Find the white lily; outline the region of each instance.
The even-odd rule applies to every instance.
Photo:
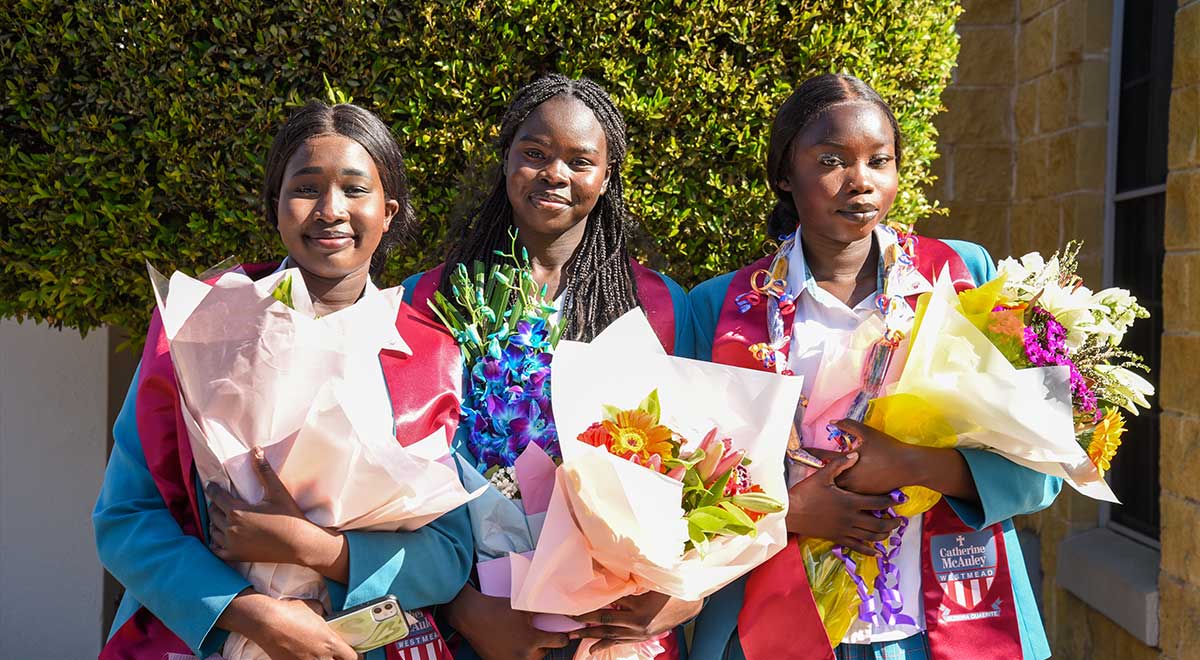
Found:
[[[1120,344],[1127,330],[1139,318],[1148,318],[1148,311],[1138,303],[1136,297],[1132,296],[1127,289],[1112,287],[1093,294],[1093,302],[1103,308],[1098,315],[1098,326],[1111,328],[1111,332],[1105,332],[1110,338],[1110,342],[1114,345]]]
[[[1129,369],[1113,365],[1097,365],[1095,368],[1097,372],[1111,377],[1116,383],[1107,394],[1120,399],[1111,401],[1134,415],[1138,415],[1137,407],[1150,408],[1146,397],[1154,394],[1155,390],[1154,386],[1141,376]]]
[[[1096,322],[1097,312],[1104,311],[1104,307],[1094,302],[1092,292],[1086,287],[1082,286],[1069,290],[1060,286],[1056,283],[1050,283],[1043,288],[1036,304],[1051,313],[1067,332],[1066,344],[1068,349],[1073,351],[1081,346],[1089,335],[1097,332]]]

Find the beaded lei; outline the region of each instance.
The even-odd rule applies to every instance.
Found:
[[[918,238],[910,233],[899,233],[891,227],[883,227],[884,231],[891,232],[897,239],[884,247],[882,257],[881,292],[877,294],[875,304],[884,321],[884,333],[871,347],[864,362],[861,388],[844,417],[861,422],[865,417],[870,400],[879,395],[895,352],[913,323],[914,313],[904,296],[916,270],[914,256]],[[787,365],[793,325],[784,319],[793,315],[799,291],[791,291],[788,286],[788,257],[798,239],[798,231],[782,238],[769,270],[760,269],[751,274],[750,283],[751,289],[734,299],[740,313],[745,313],[765,300],[769,342],[753,344],[748,349],[764,368],[783,375],[794,375]],[[871,594],[865,581],[857,573],[857,566],[848,549],[839,545],[833,551],[855,583],[860,600],[859,619],[874,624],[880,623],[916,625],[912,618],[902,613],[903,604],[899,586],[899,569],[895,563],[909,519],[900,515],[901,523],[888,540],[890,548],[877,541],[874,546],[880,553],[877,559],[879,574],[875,581],[876,594]],[[800,447],[798,434],[793,434],[786,453],[788,461],[821,468],[821,461]],[[844,452],[854,449],[859,441],[831,425],[827,427],[830,439]],[[903,504],[908,497],[897,488],[889,494],[895,504]],[[873,513],[877,517],[897,517],[893,507]]]

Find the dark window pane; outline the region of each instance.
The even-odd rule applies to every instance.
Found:
[[[1117,192],[1141,188],[1158,182],[1150,182],[1148,162],[1152,154],[1148,153],[1147,135],[1152,109],[1153,81],[1146,79],[1122,88],[1120,103],[1119,118],[1117,174]]]
[[[1157,475],[1159,471],[1159,452],[1158,448],[1159,416],[1157,411],[1143,413],[1136,417],[1129,416],[1126,420],[1127,430],[1112,473],[1111,486],[1122,503],[1111,508],[1111,520],[1151,538],[1157,539],[1159,535],[1159,488],[1157,478],[1151,479],[1146,475]]]
[[[1146,376],[1157,388],[1157,376],[1161,360],[1163,231],[1165,195],[1161,193],[1117,203],[1115,207],[1115,227],[1113,261],[1114,285],[1129,289],[1150,312],[1151,318],[1139,320],[1125,337],[1123,347],[1142,355],[1151,369]],[[1112,520],[1153,538],[1158,538],[1159,518],[1159,408],[1154,397],[1151,409],[1136,417],[1127,414],[1126,424],[1128,429],[1112,470],[1111,485],[1123,504],[1112,508]]]
[[[1146,46],[1152,42],[1155,5],[1163,2],[1147,1],[1143,0],[1136,2],[1126,2],[1124,10],[1124,18],[1122,28],[1122,80],[1137,79],[1151,74],[1151,49]]]
[[[1166,163],[1168,112],[1172,74],[1173,32],[1176,2],[1168,0],[1150,0],[1125,3],[1117,149],[1117,193],[1165,183]]]

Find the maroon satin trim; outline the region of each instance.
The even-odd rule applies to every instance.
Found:
[[[963,523],[943,497],[923,518],[921,553],[922,593],[931,660],[954,660],[960,658],[971,658],[975,660],[1009,660],[1023,657],[1020,629],[1002,525],[998,523],[984,529],[991,534],[996,550],[996,574],[981,601],[970,611],[946,593],[937,579],[932,565],[931,540],[934,536],[979,533]],[[967,615],[958,620],[946,620],[945,614]],[[996,615],[969,619],[969,615],[980,613]]]
[[[665,351],[674,356],[675,342],[675,322],[674,306],[667,283],[660,274],[631,259],[630,263],[638,289],[638,298],[649,322]]]
[[[947,265],[956,293],[976,286],[973,277],[962,258],[949,244],[934,238],[918,236],[915,253],[917,270],[931,283],[935,282],[943,267]],[[916,296],[906,298],[915,309],[916,303]]]
[[[723,300],[712,340],[712,362],[765,371],[763,363],[751,354],[749,347],[759,343],[768,343],[766,301],[762,300],[744,313],[740,312],[735,301],[737,297],[752,290],[750,285],[752,274],[759,270],[769,270],[775,255],[768,255],[738,270],[732,277]],[[783,346],[782,350],[786,356],[791,346]],[[785,323],[789,322],[792,316],[785,317]]]
[[[379,357],[393,407],[396,438],[405,446],[425,438],[439,428],[443,428],[448,447],[458,427],[460,410],[463,367],[460,350],[450,334],[440,325],[409,305],[402,304],[395,324],[404,340],[413,351],[412,355],[394,351],[382,351]]]
[[[411,299],[413,308],[422,314],[431,318],[436,318],[428,304],[432,300],[440,282],[441,275],[444,269],[444,264],[440,264],[432,269],[422,274],[414,285]]]
[[[738,615],[737,629],[743,653],[747,660],[773,660],[778,657],[793,660],[834,660],[835,656],[818,612],[805,570],[799,545],[800,539],[794,535],[789,535],[784,549],[750,572],[745,585],[743,606]]]

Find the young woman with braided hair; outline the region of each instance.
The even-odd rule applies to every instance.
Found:
[[[640,305],[667,352],[690,356],[692,328],[686,295],[676,283],[629,258],[626,236],[633,222],[623,197],[621,167],[628,149],[624,120],[605,90],[590,80],[548,74],[519,89],[504,116],[497,145],[501,159],[490,194],[451,234],[452,242],[444,265],[405,280],[406,294],[417,309],[424,309],[437,289],[451,299],[448,275],[457,264],[495,263],[503,259],[495,251],[508,252],[512,230],[528,253],[533,277],[547,288],[565,323],[564,337],[588,342],[624,313]],[[596,611],[576,618],[588,628],[568,634],[539,631],[532,626],[530,614],[511,610],[507,599],[486,597],[469,583],[445,609],[446,619],[465,640],[455,657],[532,659],[558,655],[575,640],[586,637],[605,639],[594,651],[620,642],[643,641],[669,630],[698,613],[701,603],[685,602],[652,593],[620,600],[619,609]],[[459,442],[459,454],[473,465],[478,460]],[[668,653],[673,654],[673,641],[667,641]]]

